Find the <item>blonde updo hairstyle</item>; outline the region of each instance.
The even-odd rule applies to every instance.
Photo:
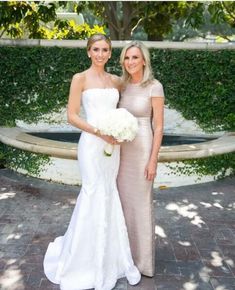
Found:
[[[95,42],[103,40],[109,45],[110,52],[112,48],[111,43],[111,41],[109,37],[104,34],[100,33],[95,33],[97,34],[94,34],[88,39],[87,44],[87,51],[89,51],[91,47]]]
[[[148,48],[141,42],[139,41],[133,41],[129,43],[122,49],[122,51],[120,57],[120,63],[122,67],[122,71],[123,73],[122,78],[124,86],[131,80],[131,76],[127,71],[125,68],[124,63],[125,57],[127,50],[131,48],[131,47],[135,47],[139,48],[141,52],[145,62],[145,66],[143,68],[143,78],[140,84],[141,86],[145,86],[149,84],[154,78],[152,71],[150,59],[150,56]]]

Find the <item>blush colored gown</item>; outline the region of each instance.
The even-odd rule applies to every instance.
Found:
[[[118,278],[126,277],[129,283],[134,285],[139,282],[141,275],[134,265],[131,253],[125,221],[116,184],[116,180],[119,166],[120,152],[120,146],[116,145],[112,157],[106,157],[103,153],[105,142],[100,138],[88,133],[83,132],[80,139],[78,149],[78,157],[82,180],[82,187],[79,195],[67,230],[64,236],[57,237],[54,241],[50,243],[46,252],[44,260],[44,271],[49,280],[60,285],[60,289],[65,290],[81,290],[93,288],[96,290],[111,290],[115,285]],[[82,101],[86,114],[88,123],[96,126],[99,115],[105,114],[108,110],[116,108],[119,97],[119,93],[115,88],[100,89],[87,89],[82,94]]]
[[[152,114],[151,97],[164,97],[163,87],[159,81],[155,80],[143,88],[138,84],[128,84],[122,93],[119,108],[125,108],[138,119],[139,129],[136,138],[131,142],[126,142],[121,145],[121,152],[120,165],[117,182],[120,196],[128,231],[132,255],[135,264],[141,273],[150,277],[154,275],[155,265],[155,226],[152,188],[153,182],[145,180],[144,171],[149,159],[152,147],[153,133],[151,124]]]

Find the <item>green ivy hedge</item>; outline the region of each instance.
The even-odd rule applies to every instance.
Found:
[[[161,80],[165,87],[167,101],[171,107],[181,112],[183,116],[187,119],[195,120],[201,128],[208,132],[212,132],[216,130],[224,130],[231,131],[235,129],[235,88],[234,84],[235,66],[235,51],[229,50],[212,51],[184,50],[152,50],[152,60],[155,76]]]
[[[151,61],[155,77],[163,83],[167,102],[169,106],[181,112],[186,119],[194,120],[206,131],[211,132],[219,130],[235,131],[235,88],[234,84],[235,66],[235,50],[227,50],[210,51],[202,50],[185,50],[151,49]],[[41,119],[44,114],[58,111],[67,104],[70,83],[74,73],[84,70],[90,66],[90,61],[87,57],[85,48],[35,47],[20,47],[2,46],[0,50],[0,126],[15,126],[15,119],[33,122]],[[177,168],[178,172],[190,174],[196,173],[200,175],[212,173],[222,178],[228,170],[232,176],[235,172],[234,165],[235,152],[210,158],[186,161],[184,169]],[[31,174],[37,174],[42,166],[50,160],[45,156],[41,156],[19,150],[0,144],[0,158],[2,163],[12,168],[23,167]],[[111,59],[107,65],[107,71],[120,75],[121,71],[119,60],[121,49],[114,48]]]
[[[26,173],[32,176],[37,176],[46,164],[50,164],[50,157],[46,155],[42,154],[37,154],[19,149],[0,143],[0,166],[10,168],[14,170],[19,170],[17,169],[25,170]]]
[[[167,166],[171,171],[173,173],[179,175],[197,175],[199,180],[206,175],[210,175],[214,176],[214,179],[222,179],[228,176],[235,176],[235,153],[233,152],[231,153],[226,153],[221,155],[211,156],[205,158],[185,160],[181,162],[177,162],[176,165],[172,166],[171,163],[168,163]]]
[[[235,51],[231,50],[208,51],[196,50],[189,50],[151,49],[151,57],[154,74],[164,85],[167,103],[182,113],[185,118],[195,120],[205,131],[224,130],[235,130],[235,88],[234,84],[235,64]],[[5,47],[0,47],[0,126],[15,126],[15,119],[20,119],[30,122],[38,120],[46,113],[55,112],[66,105],[72,75],[89,67],[90,61],[87,57],[85,48],[35,47]],[[108,71],[121,75],[121,70],[119,63],[120,48],[114,48],[112,57],[107,66]]]

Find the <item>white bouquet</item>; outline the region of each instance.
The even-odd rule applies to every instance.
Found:
[[[122,108],[117,108],[119,109],[114,109],[109,111],[101,117],[98,121],[97,128],[100,130],[101,134],[112,136],[119,142],[128,141],[132,141],[135,137],[137,133],[138,127],[138,122],[136,118],[129,112],[126,109]],[[107,143],[104,149],[104,154],[107,156],[111,156],[113,151],[114,146],[108,143]]]

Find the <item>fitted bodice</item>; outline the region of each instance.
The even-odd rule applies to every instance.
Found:
[[[120,166],[117,181],[119,192],[123,208],[129,236],[133,258],[138,268],[144,275],[153,276],[154,272],[155,250],[155,234],[154,229],[155,225],[153,204],[152,181],[145,178],[146,169],[146,165],[149,164],[149,159],[151,155],[153,143],[153,131],[151,126],[152,104],[152,98],[157,97],[164,97],[162,86],[156,79],[147,85],[143,87],[138,84],[128,84],[122,92],[119,106],[126,109],[138,119],[138,131],[134,140],[130,142],[123,142],[121,145]]]
[[[151,97],[164,97],[164,94],[163,89],[161,83],[155,80],[154,82],[149,84],[149,85],[143,87],[138,84],[128,84],[125,88],[125,89],[121,94],[121,99],[119,103],[119,107],[121,108],[125,108],[136,117],[139,118],[145,118],[149,119],[151,117],[152,111]]]
[[[87,89],[82,92],[82,103],[86,116],[88,123],[94,124],[95,126],[98,117],[109,110],[114,109],[118,106],[117,105],[119,98],[119,93],[117,89],[115,88],[90,88],[92,89]]]

